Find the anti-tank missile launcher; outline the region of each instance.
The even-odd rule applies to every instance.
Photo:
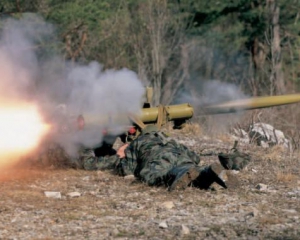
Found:
[[[160,105],[156,107],[151,107],[152,95],[152,88],[147,88],[146,95],[146,101],[141,111],[140,115],[120,115],[120,114],[108,116],[96,115],[90,116],[81,115],[78,119],[78,129],[82,129],[91,125],[101,125],[114,126],[123,125],[126,121],[128,124],[128,117],[132,122],[132,126],[129,126],[125,129],[119,129],[111,127],[105,130],[105,134],[114,136],[119,135],[119,133],[123,131],[125,132],[129,130],[129,134],[133,135],[137,132],[133,129],[139,130],[150,124],[156,124],[159,128],[169,122],[174,122],[174,128],[178,129],[184,127],[186,121],[190,119],[194,116],[194,107],[188,103],[166,106]],[[211,115],[216,114],[233,113],[247,110],[272,107],[300,102],[300,94],[292,94],[290,95],[275,96],[263,97],[259,97],[237,100],[207,106],[203,107],[201,114]]]

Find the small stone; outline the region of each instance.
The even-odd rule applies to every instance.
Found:
[[[236,170],[231,170],[231,172],[230,170],[231,174],[235,175],[240,173],[240,171]]]
[[[289,213],[295,214],[299,213],[294,209],[283,209],[282,211]]]
[[[76,197],[80,197],[81,195],[81,193],[77,192],[71,192],[66,195],[72,198]]]
[[[261,191],[266,191],[268,188],[269,187],[265,184],[260,183],[256,186],[256,190],[257,189]]]
[[[61,193],[59,192],[45,191],[44,193],[46,197],[51,198],[61,199]]]
[[[204,232],[205,232],[209,230],[211,229],[206,227],[201,227],[197,230]]]
[[[135,178],[135,176],[133,175],[128,175],[123,178],[126,180],[134,180]]]
[[[267,192],[270,193],[277,193],[277,191],[275,190],[269,190],[268,188]]]
[[[82,180],[87,181],[91,178],[88,176],[86,176],[82,178]]]
[[[246,215],[245,213],[245,217],[244,215],[245,219],[249,219],[255,217],[257,217],[259,215],[259,211],[255,208],[254,207],[250,213],[249,211]]]
[[[257,173],[258,171],[256,169],[252,169],[252,172]]]
[[[162,202],[162,207],[167,209],[171,209],[175,206],[173,202],[171,201],[167,201],[163,203]]]
[[[288,192],[286,193],[290,196],[296,195],[296,192]]]
[[[117,236],[119,234],[119,230],[115,228],[115,230],[114,228],[111,232],[111,235]]]
[[[168,226],[166,222],[167,221],[162,221],[164,222],[159,223],[159,228],[165,229],[169,227]]]
[[[186,235],[190,234],[190,230],[187,226],[183,225],[181,226],[182,230],[181,228],[181,233],[182,235]]]

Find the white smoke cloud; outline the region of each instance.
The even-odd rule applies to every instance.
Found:
[[[138,114],[140,110],[142,97],[144,93],[144,89],[136,74],[128,69],[114,70],[104,70],[98,62],[92,62],[86,65],[65,62],[59,55],[53,54],[54,50],[50,47],[56,39],[54,27],[47,23],[41,18],[35,15],[28,14],[19,20],[7,19],[3,25],[0,34],[0,94],[9,100],[20,99],[33,101],[38,104],[45,117],[53,121],[60,120],[61,111],[57,111],[57,104],[65,104],[65,114],[69,117],[75,117],[81,114],[86,117],[88,124],[91,118],[93,122],[82,131],[76,131],[66,134],[52,133],[52,139],[65,147],[69,154],[74,154],[79,145],[92,147],[101,143],[104,129],[113,129],[115,134],[121,133],[130,123],[128,114]]]
[[[194,118],[196,121],[200,117],[206,117],[201,121],[206,122],[201,127],[209,134],[218,134],[221,132],[226,132],[231,125],[240,121],[243,116],[244,111],[238,111],[234,113],[228,114],[211,115],[206,115],[207,113],[205,107],[212,105],[240,99],[244,99],[249,97],[237,86],[231,83],[222,82],[219,80],[191,79],[189,91],[183,91],[179,97],[176,103],[182,103],[187,102],[191,104],[194,108]]]
[[[222,82],[218,80],[210,80],[212,81],[208,81],[204,82],[203,87],[203,104],[213,104],[225,102],[234,100],[243,99],[247,97],[245,93],[242,92],[240,88],[238,88],[235,84]]]
[[[192,91],[189,92],[185,91],[180,95],[179,100],[181,102],[188,102],[196,106],[200,107],[208,105],[216,104],[225,102],[230,101],[247,98],[247,95],[239,88],[235,84],[223,82],[219,80],[198,80],[200,81],[195,81],[191,83],[192,87],[191,86]]]

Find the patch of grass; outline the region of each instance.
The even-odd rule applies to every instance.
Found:
[[[138,230],[134,232],[128,232],[123,230],[119,232],[116,236],[117,237],[137,237],[145,235],[145,231],[143,230]]]
[[[259,220],[259,223],[263,225],[269,225],[280,224],[284,221],[282,219],[278,218],[279,217],[264,215],[266,216],[262,216]]]
[[[44,200],[45,197],[42,192],[39,191],[23,190],[14,189],[13,191],[8,191],[6,192],[6,196],[17,201],[20,200],[26,199],[27,202],[32,201],[39,201]]]
[[[200,125],[196,123],[186,123],[186,125],[184,127],[181,131],[182,134],[194,135],[199,136],[203,133],[202,129]]]
[[[60,213],[60,215],[59,215],[62,220],[72,221],[73,220],[80,220],[84,217],[82,213],[80,212],[63,212],[65,213]]]
[[[282,156],[286,155],[286,151],[287,151],[283,146],[277,145],[268,149],[267,152],[262,155],[262,160],[269,160],[274,162],[279,162],[283,160]]]
[[[297,181],[298,177],[297,175],[290,173],[278,172],[276,175],[276,179],[281,182],[286,183],[293,182]]]
[[[220,140],[225,143],[232,143],[232,147],[234,144],[234,140],[229,134],[225,133],[220,133],[216,135],[216,138]]]

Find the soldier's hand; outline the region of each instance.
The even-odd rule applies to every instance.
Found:
[[[128,146],[130,144],[124,144],[123,146],[118,149],[117,154],[119,157],[120,158],[124,158],[125,156],[125,150]]]

